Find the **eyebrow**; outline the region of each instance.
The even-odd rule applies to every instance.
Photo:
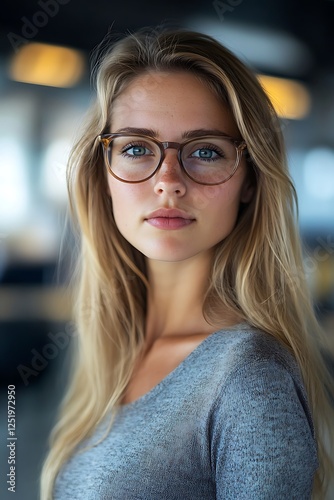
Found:
[[[204,129],[200,129],[190,130],[183,133],[182,135],[182,139],[190,139],[205,136],[210,136],[208,135],[231,137],[230,135],[218,129]],[[145,135],[154,138],[158,138],[159,134],[157,130],[146,128],[127,127],[119,129],[114,133],[121,133],[141,135]]]

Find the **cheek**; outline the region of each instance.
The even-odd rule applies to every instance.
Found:
[[[139,185],[133,185],[121,182],[109,176],[108,182],[109,190],[109,194],[112,200],[113,213],[116,224],[120,230],[129,226],[138,213],[138,209],[142,206],[142,201],[140,204],[140,199],[142,195]]]
[[[121,192],[123,191],[121,186],[119,181],[115,180],[109,175],[108,181],[109,191],[109,195],[111,196],[113,212],[114,218],[117,226],[119,227],[122,222],[121,214],[124,214],[128,205],[126,201],[128,198],[125,193]]]
[[[212,243],[216,243],[226,238],[232,231],[236,224],[239,212],[241,191],[239,185],[227,184],[224,185],[211,187],[203,191],[203,204],[207,204],[203,210],[203,214],[206,225],[206,231],[207,237]]]
[[[206,186],[202,189],[198,189],[194,194],[194,202],[198,208],[212,212],[212,214],[218,214],[228,216],[231,211],[233,212],[239,208],[240,202],[240,189],[236,190],[233,185],[223,184],[225,185],[211,186]]]

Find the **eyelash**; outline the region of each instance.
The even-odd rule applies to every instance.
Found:
[[[137,157],[134,155],[127,154],[127,151],[132,148],[135,147],[142,147],[146,149],[149,149],[144,145],[146,144],[135,143],[131,143],[127,145],[126,145],[121,152],[121,155],[128,158],[134,159]]]
[[[205,145],[199,148],[197,148],[194,152],[199,150],[208,149],[215,152],[216,153],[221,157],[225,157],[224,153],[217,147],[211,144],[209,145]],[[202,158],[202,160],[207,161],[212,161],[215,159],[208,159]]]
[[[135,143],[130,143],[124,147],[121,153],[122,156],[134,160],[136,159],[136,155],[132,155],[128,154],[127,153],[128,150],[134,147],[142,147],[146,149],[148,149],[146,145],[143,143],[133,142]],[[225,157],[224,153],[217,147],[211,144],[207,144],[207,145],[200,146],[202,147],[196,149],[192,154],[196,151],[204,149],[208,149],[214,152],[220,156],[221,158]],[[215,159],[213,158],[201,158],[202,161],[209,162],[215,161]]]

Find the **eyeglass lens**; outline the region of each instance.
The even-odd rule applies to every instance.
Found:
[[[233,142],[226,138],[222,137],[205,137],[186,143],[181,150],[181,161],[186,172],[196,182],[208,184],[214,184],[223,182],[233,174],[237,166],[238,156],[237,150]],[[107,152],[107,161],[112,172],[121,179],[131,182],[137,182],[148,178],[155,170],[158,166],[161,160],[162,152],[158,144],[154,141],[144,137],[138,136],[121,136],[113,138],[110,142]]]

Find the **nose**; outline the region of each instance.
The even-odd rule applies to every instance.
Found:
[[[183,196],[186,192],[186,186],[183,172],[177,156],[177,152],[174,148],[169,150],[170,151],[165,150],[165,156],[163,161],[155,177],[155,181],[156,180],[154,189],[156,193],[160,195],[164,194],[171,195]]]

